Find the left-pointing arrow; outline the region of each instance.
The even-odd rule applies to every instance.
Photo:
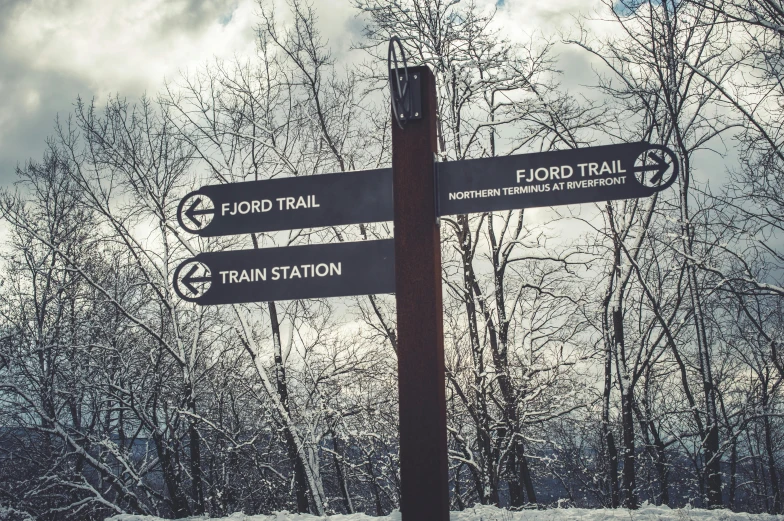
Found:
[[[210,225],[216,212],[214,201],[208,196],[196,191],[188,194],[180,201],[177,211],[177,218],[181,227],[191,233],[199,233]]]
[[[208,276],[196,277],[193,276],[198,269],[198,265],[194,265],[185,276],[181,279],[183,283],[190,292],[194,295],[198,295],[199,291],[192,285],[195,283],[211,282],[212,278]]]
[[[174,288],[177,295],[181,298],[191,302],[195,302],[202,297],[209,291],[213,284],[213,270],[206,264],[195,259],[191,259],[179,265],[175,270],[174,275]]]
[[[203,200],[200,198],[196,198],[190,206],[185,212],[185,214],[196,226],[201,227],[203,222],[196,217],[203,215],[213,214],[216,210],[214,208],[208,209],[203,209],[199,210],[197,209],[200,205]]]

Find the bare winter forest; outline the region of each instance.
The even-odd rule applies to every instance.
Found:
[[[675,186],[648,199],[445,218],[441,223],[451,500],[454,511],[479,503],[513,507],[557,504],[593,508],[658,504],[784,514],[784,45],[783,0],[607,0],[605,7],[563,33],[504,39],[493,8],[472,0],[352,0],[364,35],[350,52],[361,57],[346,65],[320,34],[314,6],[299,0],[286,5],[258,4],[256,56],[212,63],[169,79],[159,91],[140,99],[76,100],[71,115],[60,114],[42,157],[20,160],[15,183],[0,194],[0,520],[99,520],[120,512],[176,518],[200,514],[291,512],[387,514],[399,505],[396,328],[393,295],[205,307],[182,302],[171,289],[173,269],[194,252],[387,238],[394,234],[390,223],[201,239],[181,231],[175,216],[180,197],[201,185],[376,168],[390,165],[390,117],[385,50],[390,36],[399,35],[413,64],[428,64],[437,78],[441,161],[643,141],[669,146],[680,156],[680,175]],[[594,65],[590,85],[571,85],[559,53],[581,54]]]

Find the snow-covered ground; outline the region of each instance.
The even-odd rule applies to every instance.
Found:
[[[539,510],[527,510],[519,512],[510,512],[495,507],[478,505],[460,512],[451,512],[450,521],[603,521],[607,520],[632,521],[784,521],[784,516],[780,515],[735,513],[727,510],[673,509],[662,506],[643,505],[639,510],[633,511],[622,509],[613,510],[607,509],[580,509],[574,508]],[[237,513],[227,517],[211,519],[210,521],[401,521],[400,513],[394,511],[390,516],[376,517],[363,514],[339,515],[323,517],[301,514],[291,514],[287,512],[280,512],[269,515],[248,515]],[[110,518],[105,521],[164,521],[160,518],[147,516],[119,515]],[[187,521],[205,521],[204,517],[192,517]]]

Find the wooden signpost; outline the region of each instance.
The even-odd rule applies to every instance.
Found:
[[[386,221],[394,221],[395,239],[275,248],[201,253],[179,265],[174,274],[173,287],[180,298],[201,305],[229,304],[386,293],[396,293],[400,431],[401,512],[403,521],[449,521],[449,503],[440,242],[439,216],[646,197],[672,186],[678,175],[678,157],[667,147],[640,142],[570,150],[436,163],[436,79],[427,67],[407,67],[399,40],[392,38],[389,63],[392,100],[392,168],[208,186],[186,195],[179,204],[178,220],[184,230],[204,237]],[[399,68],[395,43],[403,60]]]
[[[449,521],[449,507],[445,384],[440,240],[440,230],[436,221],[434,161],[436,150],[436,93],[434,76],[427,67],[416,67],[408,70],[408,74],[421,83],[421,119],[411,120],[403,127],[392,124],[392,161],[394,196],[395,267],[397,316],[401,499],[400,510],[405,521]]]

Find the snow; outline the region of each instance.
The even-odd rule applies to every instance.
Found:
[[[693,508],[671,509],[665,506],[642,505],[636,512],[623,509],[586,509],[572,508],[537,510],[528,510],[513,512],[486,505],[477,506],[458,512],[451,512],[450,521],[610,521],[775,521],[784,521],[784,516],[778,515],[737,513],[726,510],[706,510]],[[334,515],[325,517],[305,514],[292,514],[285,511],[266,515],[254,515],[250,516],[240,513],[235,513],[227,517],[210,519],[213,521],[401,521],[400,513],[396,511],[388,516],[377,517],[364,514]],[[162,521],[163,518],[122,514],[107,519],[106,521]],[[205,521],[206,517],[192,517],[180,521]]]

